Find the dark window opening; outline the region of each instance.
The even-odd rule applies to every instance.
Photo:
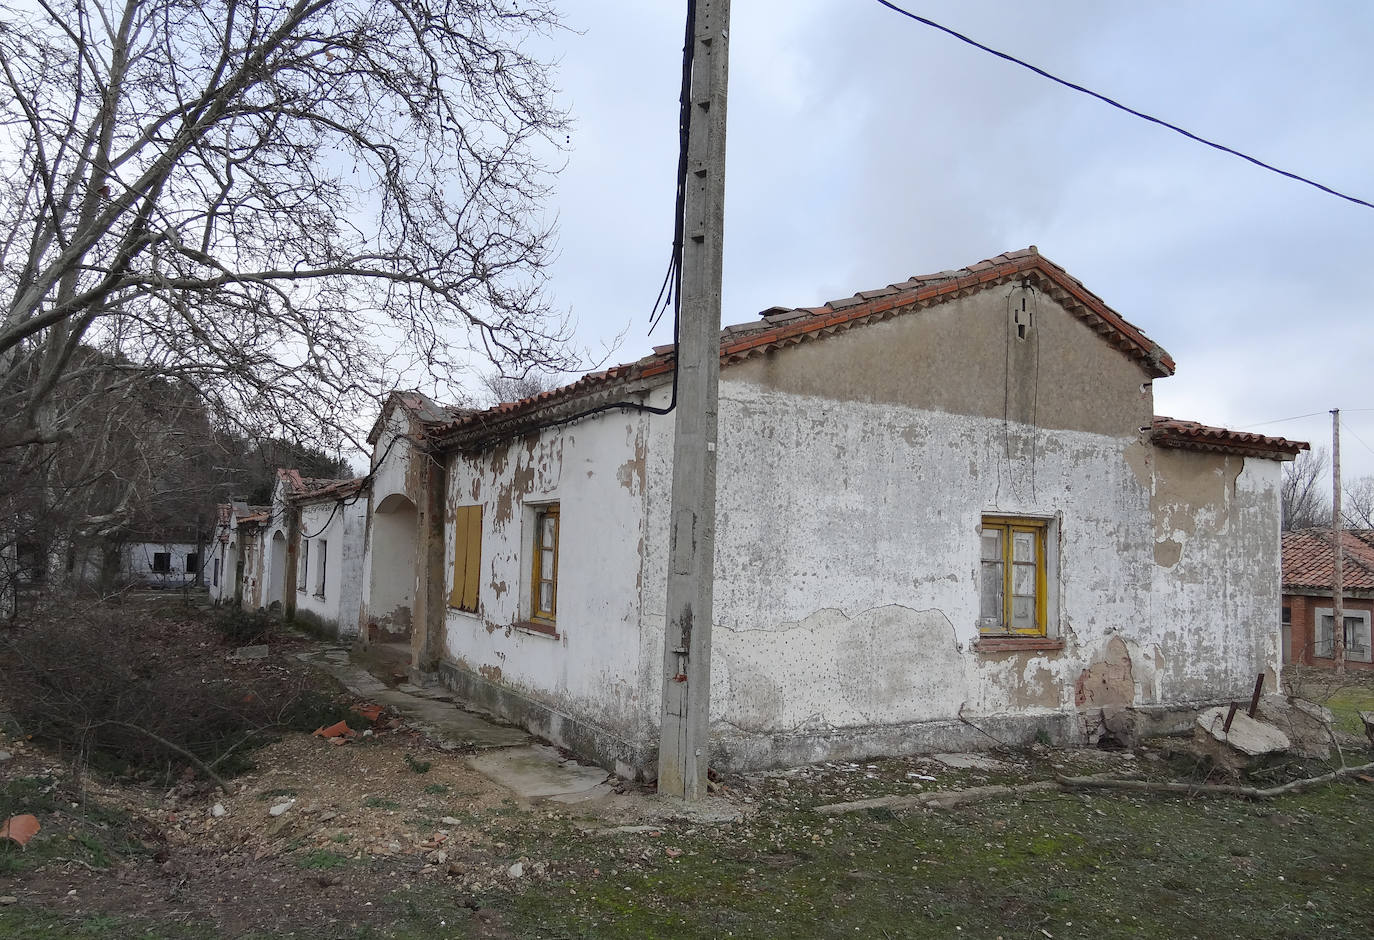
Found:
[[[187,574],[195,574],[199,569],[199,557],[198,553],[190,553],[186,555],[185,570]]]
[[[157,573],[171,573],[171,554],[167,552],[155,552],[153,556],[152,572]]]

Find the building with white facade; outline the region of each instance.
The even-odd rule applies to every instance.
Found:
[[[1155,416],[1152,384],[1175,371],[1168,353],[1034,248],[806,309],[775,308],[722,332],[711,706],[712,763],[735,769],[1029,740],[1092,741],[1106,707],[1131,707],[1156,728],[1187,720],[1189,711],[1247,693],[1259,672],[1278,679],[1280,465],[1307,445]],[[408,644],[415,669],[436,673],[464,697],[622,773],[653,774],[664,671],[663,636],[674,418],[638,409],[670,405],[675,350],[663,346],[641,361],[588,376],[555,391],[483,411],[446,413],[421,396],[393,396],[374,429],[361,642]]]

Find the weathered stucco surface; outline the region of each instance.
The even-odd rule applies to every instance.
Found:
[[[620,413],[529,436],[477,455],[454,455],[449,458],[444,597],[452,590],[455,540],[451,526],[458,506],[482,505],[480,606],[476,615],[448,607],[445,620],[445,644],[450,660],[509,694],[592,725],[627,741],[638,741],[646,734],[639,678],[640,552],[644,536],[646,418]],[[560,503],[560,524],[556,637],[521,627],[530,616],[531,551],[535,506]]]
[[[1222,699],[1277,664],[1278,462],[1157,449],[1149,440],[1153,387],[1146,372],[1044,295],[1012,285],[776,352],[722,370],[711,717],[717,764],[743,767],[927,748],[986,746],[992,738],[1087,740],[1104,705],[1173,706]],[[481,609],[477,615],[447,611],[446,640],[450,679],[545,734],[573,741],[609,764],[608,753],[651,769],[660,703],[673,418],[609,413],[474,454],[449,457],[447,514],[472,503],[484,506]],[[1047,519],[1049,644],[1021,650],[978,650],[979,526],[985,513]],[[552,500],[562,505],[557,638],[525,632],[517,625],[528,613],[531,507]],[[666,387],[649,398],[666,404]]]
[[[1280,663],[1279,643],[1281,542],[1278,504],[1281,468],[1280,462],[1190,451],[1159,449],[1154,454],[1153,509],[1156,545],[1175,545],[1153,572],[1154,624],[1162,650],[1157,697],[1169,700],[1200,700],[1204,698],[1248,694],[1258,673],[1266,673],[1266,688],[1275,689]]]

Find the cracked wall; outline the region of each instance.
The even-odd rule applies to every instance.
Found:
[[[875,749],[899,740],[873,729],[1011,723],[1024,739],[1042,718],[1061,729],[1081,729],[1076,712],[1109,704],[1151,704],[1230,694],[1231,678],[1251,670],[1264,643],[1253,620],[1236,616],[1238,587],[1266,596],[1265,577],[1277,587],[1277,559],[1266,543],[1278,503],[1251,474],[1277,477],[1277,463],[1223,458],[1207,489],[1188,484],[1171,454],[1157,479],[1157,452],[1142,433],[1153,416],[1152,385],[1144,372],[1053,303],[1038,297],[1039,352],[1001,340],[1007,298],[988,291],[954,304],[787,349],[723,370],[721,390],[712,694],[713,729],[725,736],[782,741],[793,736],[819,743],[803,752],[809,760],[840,751],[843,738],[870,736]],[[978,652],[978,525],[988,513],[1052,517],[1057,537],[1049,573],[1051,629],[1062,649]],[[672,422],[654,422],[649,453],[650,533],[645,566],[644,701],[658,707],[661,653]],[[1232,611],[1186,642],[1166,625],[1175,616],[1225,607]],[[1161,526],[1189,534],[1176,553],[1160,539]],[[1227,545],[1236,524],[1246,529],[1243,545]],[[1231,565],[1232,574],[1208,574],[1207,565]]]
[[[1266,684],[1274,688],[1280,666],[1279,632],[1281,547],[1278,496],[1282,465],[1276,461],[1173,449],[1155,449],[1153,456],[1152,516],[1154,525],[1155,552],[1153,621],[1165,658],[1160,670],[1159,697],[1171,701],[1196,701],[1249,694],[1258,673],[1267,673]]]

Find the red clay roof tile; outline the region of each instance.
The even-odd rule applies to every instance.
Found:
[[[954,299],[966,290],[1023,277],[1033,277],[1049,295],[1100,332],[1117,340],[1115,344],[1157,378],[1173,374],[1175,365],[1168,353],[1064,270],[1031,248],[1008,252],[963,269],[914,276],[906,281],[832,301],[817,307],[792,308],[770,307],[754,322],[734,325],[721,332],[721,361],[723,366],[804,340],[813,339],[876,319],[888,319],[897,308],[913,309]],[[672,371],[674,346],[657,346],[651,355],[635,362],[592,373],[558,389],[515,402],[504,403],[482,411],[464,413],[426,427],[427,438],[438,443],[466,431],[478,432],[499,425],[514,431],[517,425],[538,423],[545,407],[628,382],[652,378]]]
[[[1328,529],[1306,529],[1282,533],[1282,578],[1284,589],[1289,593],[1301,593],[1301,588],[1331,591],[1334,578],[1334,534]],[[1346,590],[1374,590],[1374,530],[1349,530],[1342,533],[1343,556],[1342,583]]]
[[[1258,456],[1284,455],[1291,457],[1303,450],[1309,449],[1309,443],[1204,425],[1197,422],[1155,415],[1152,424],[1152,442],[1159,446],[1206,450]]]

